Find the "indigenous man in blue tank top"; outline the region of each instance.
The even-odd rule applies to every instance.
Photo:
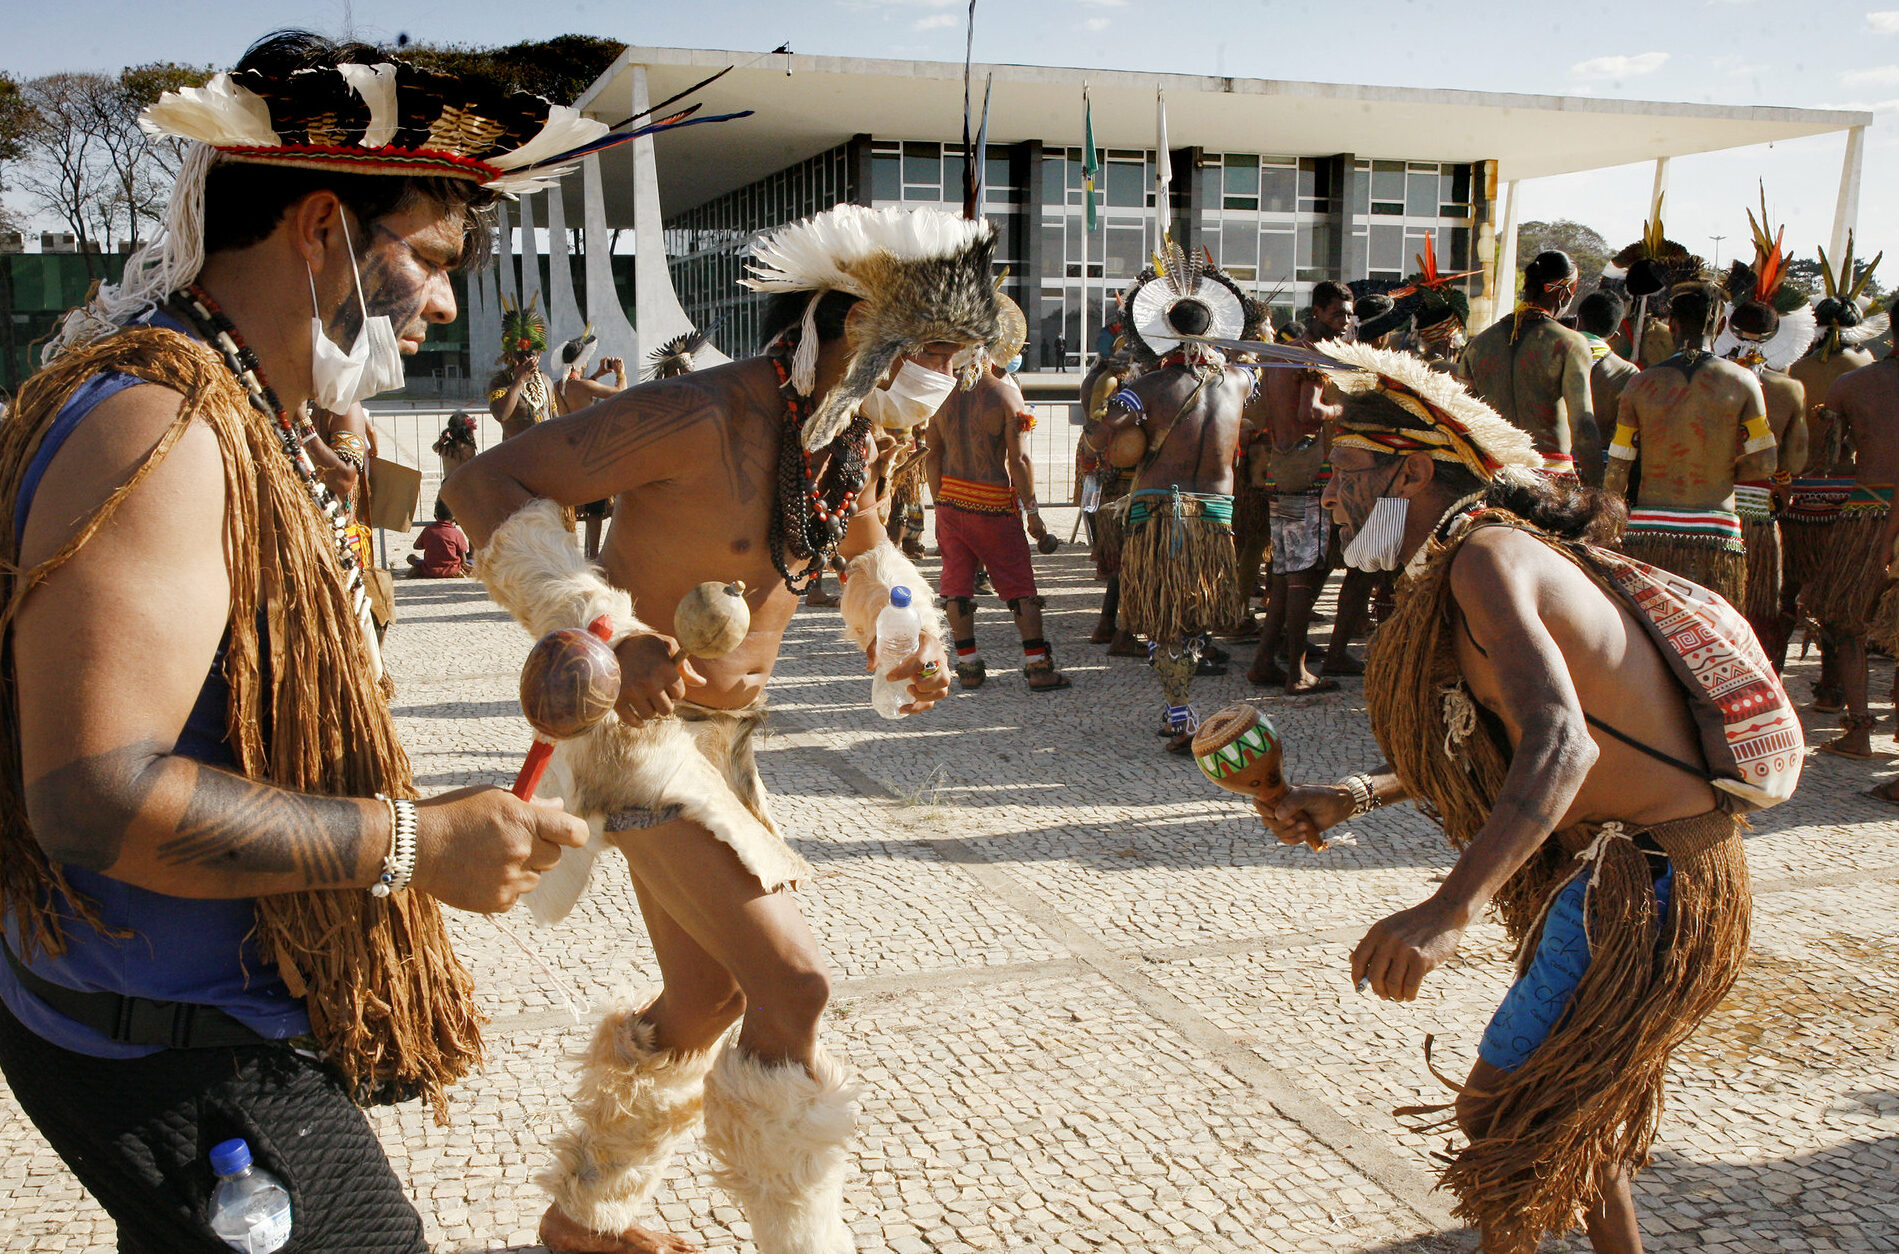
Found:
[[[238,1136],[291,1193],[298,1251],[424,1251],[422,1225],[357,1105],[427,1095],[434,1103],[482,1054],[471,981],[451,950],[439,907],[506,911],[586,828],[557,809],[483,787],[420,803],[389,711],[360,563],[345,534],[349,518],[312,460],[306,403],[337,413],[402,381],[401,356],[457,314],[447,275],[466,260],[524,121],[522,96],[506,101],[509,126],[479,124],[500,100],[361,48],[286,31],[254,46],[235,72],[161,99],[143,118],[148,131],[188,141],[165,232],[128,263],[125,281],[69,315],[0,435],[6,705],[0,711],[0,896],[6,931],[0,971],[0,1069],[27,1114],[118,1225],[121,1250],[222,1249],[205,1220],[213,1179],[202,1147]],[[464,127],[433,128],[446,99],[465,103]]]
[[[1534,1254],[1543,1235],[1583,1225],[1597,1254],[1640,1254],[1641,1240],[1628,1180],[1649,1159],[1668,1057],[1727,993],[1747,952],[1750,903],[1738,814],[1791,796],[1804,752],[1797,716],[1742,616],[1702,588],[1589,543],[1619,520],[1614,499],[1546,473],[1537,445],[1453,380],[1410,357],[1354,345],[1327,345],[1344,398],[1324,503],[1348,540],[1346,559],[1367,568],[1408,570],[1367,662],[1366,705],[1386,763],[1333,785],[1298,786],[1261,817],[1285,842],[1318,841],[1320,832],[1384,804],[1413,799],[1440,821],[1458,859],[1428,900],[1375,923],[1352,953],[1350,979],[1382,999],[1413,1001],[1426,977],[1454,955],[1468,926],[1493,904],[1526,955],[1453,1106],[1469,1143],[1451,1159],[1442,1179],[1491,1254]]]

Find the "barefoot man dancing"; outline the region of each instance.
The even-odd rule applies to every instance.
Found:
[[[892,587],[926,588],[922,574],[888,541],[866,473],[873,423],[894,413],[913,426],[937,410],[956,366],[985,364],[1001,327],[990,271],[993,228],[933,210],[876,210],[843,206],[780,230],[759,243],[751,286],[776,294],[765,319],[765,355],[629,390],[526,432],[466,466],[443,490],[482,552],[480,571],[493,596],[535,635],[609,616],[624,678],[616,719],[558,751],[547,785],[624,853],[665,984],[654,1000],[623,1005],[601,1022],[575,1091],[575,1120],[539,1180],[554,1196],[539,1233],[552,1250],[648,1254],[691,1247],[635,1225],[677,1142],[704,1112],[706,1142],[764,1254],[835,1254],[855,1248],[840,1208],[858,1085],[817,1039],[830,988],[825,960],[790,891],[810,870],[771,825],[751,746],[784,631],[807,584],[834,554],[849,562],[842,615],[851,639],[867,651]],[[672,608],[700,581],[744,580],[752,633],[737,650],[713,662],[679,659]],[[911,711],[929,708],[949,688],[941,616],[927,610],[918,655],[868,660],[894,679],[910,679]],[[559,522],[559,506],[602,497],[619,502],[599,566],[583,562]],[[585,886],[585,858],[567,858],[547,882],[536,912],[558,916]],[[740,1017],[743,1025],[714,1059],[713,1048]]]
[[[1543,1235],[1584,1225],[1597,1254],[1637,1254],[1642,1247],[1628,1177],[1648,1161],[1668,1056],[1727,993],[1747,952],[1750,899],[1738,814],[1791,796],[1802,756],[1798,720],[1741,617],[1701,591],[1586,543],[1613,517],[1614,503],[1538,473],[1543,461],[1531,441],[1454,382],[1409,357],[1348,345],[1324,350],[1351,366],[1325,503],[1351,542],[1351,561],[1410,569],[1374,645],[1365,685],[1371,723],[1388,763],[1334,785],[1297,787],[1264,819],[1284,841],[1300,841],[1378,806],[1413,799],[1438,817],[1459,859],[1429,900],[1376,923],[1353,952],[1351,978],[1385,1000],[1415,1000],[1422,981],[1456,953],[1465,930],[1493,904],[1525,950],[1523,971],[1492,1021],[1455,1111],[1468,1140],[1442,1177],[1490,1254],[1532,1254]],[[1685,636],[1699,667],[1674,651]]]

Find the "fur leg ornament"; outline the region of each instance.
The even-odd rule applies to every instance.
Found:
[[[847,1069],[819,1050],[813,1075],[797,1063],[765,1063],[740,1050],[735,1039],[723,1050],[706,1084],[704,1144],[721,1164],[717,1180],[739,1203],[751,1224],[757,1254],[851,1254],[857,1247],[842,1215],[842,1188],[851,1162],[845,1150],[853,1133],[860,1087]]]
[[[637,1222],[638,1212],[657,1189],[678,1142],[693,1128],[699,1116],[711,1052],[687,1054],[656,1049],[652,1029],[630,1002],[620,1004],[601,1021],[584,1057],[574,1107],[578,1122],[555,1139],[554,1161],[535,1177],[562,1213],[587,1228],[602,1234],[620,1233]]]
[[[841,608],[847,636],[861,649],[868,650],[875,638],[877,617],[889,602],[889,589],[898,586],[908,587],[913,593],[912,608],[918,612],[922,639],[940,642],[947,638],[947,626],[942,612],[935,607],[928,580],[897,547],[886,540],[879,543],[868,552],[851,559],[847,566]]]
[[[494,532],[481,554],[478,572],[492,599],[509,612],[535,638],[561,628],[585,628],[603,614],[613,623],[611,643],[651,629],[635,617],[629,594],[609,584],[601,568],[581,555],[571,530],[563,525],[561,507],[551,500],[537,498],[514,513]]]

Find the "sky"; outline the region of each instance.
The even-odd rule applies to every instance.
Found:
[[[1866,136],[1859,234],[1861,256],[1899,242],[1899,223],[1883,211],[1899,194],[1899,9],[1827,0],[1604,0],[1566,6],[1514,0],[1363,0],[1354,8],[1305,0],[977,0],[974,56],[985,61],[1435,88],[1587,95],[1719,104],[1865,109],[1877,115]],[[285,24],[387,40],[402,32],[431,43],[500,44],[573,32],[653,45],[765,51],[787,41],[799,53],[953,61],[962,58],[967,0],[745,0],[658,4],[648,0],[402,0],[377,6],[362,0],[190,0],[185,4],[119,0],[63,0],[56,4],[9,3],[0,68],[20,78],[64,69],[109,70],[154,59],[229,65],[256,35]],[[1830,236],[1845,138],[1837,134],[1673,161],[1665,217],[1668,235],[1705,254],[1730,258],[1747,239],[1745,208],[1756,204],[1762,182],[1772,217],[1786,224],[1789,251],[1808,256]],[[1615,248],[1637,237],[1646,212],[1653,166],[1645,164],[1521,183],[1518,221],[1568,217],[1597,228]]]

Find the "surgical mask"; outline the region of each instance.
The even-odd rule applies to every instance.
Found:
[[[345,217],[343,223],[346,245],[350,253],[359,305],[364,315],[362,327],[347,353],[325,334],[312,273],[306,264],[313,299],[312,404],[330,413],[341,413],[362,400],[403,386],[404,370],[399,344],[388,316],[369,317]]]
[[[936,413],[955,387],[954,376],[927,369],[907,359],[889,386],[871,391],[861,404],[862,411],[880,426],[890,429],[904,429],[926,422]]]
[[[1020,371],[1023,363],[1023,355],[1019,353],[1010,359],[1005,368],[1008,373],[1012,375]]]
[[[1344,550],[1343,559],[1350,568],[1369,572],[1381,572],[1393,570],[1399,566],[1408,514],[1409,498],[1379,497],[1368,518]]]

